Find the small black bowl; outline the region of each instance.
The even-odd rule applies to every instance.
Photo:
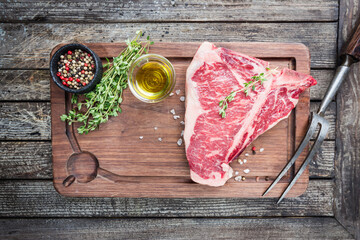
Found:
[[[101,61],[97,54],[96,54],[89,48],[84,45],[75,43],[71,43],[73,44],[68,44],[62,47],[55,52],[50,61],[50,70],[51,76],[56,85],[62,89],[67,92],[79,94],[85,93],[89,92],[95,88],[95,87],[100,81],[102,77],[103,69]],[[80,49],[86,52],[92,54],[90,55],[94,58],[95,64],[95,69],[94,78],[85,86],[79,89],[72,89],[62,84],[62,80],[56,74],[58,71],[58,63],[60,59],[60,56],[63,55],[70,50],[74,52],[75,49]]]

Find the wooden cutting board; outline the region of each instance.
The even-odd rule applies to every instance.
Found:
[[[209,187],[192,182],[189,176],[189,167],[185,156],[184,145],[178,146],[177,142],[184,127],[179,122],[184,119],[185,109],[184,103],[179,100],[180,96],[185,96],[185,72],[200,43],[155,43],[149,52],[165,56],[172,62],[176,71],[176,85],[174,90],[180,90],[180,94],[169,97],[165,101],[154,104],[143,103],[135,98],[128,88],[124,93],[123,112],[87,135],[78,135],[76,129],[78,125],[69,128],[59,117],[72,107],[70,101],[71,96],[60,89],[51,81],[51,119],[54,186],[59,193],[66,196],[89,197],[141,197],[164,198],[218,198],[241,197],[260,197],[291,157],[306,131],[309,114],[309,90],[303,93],[296,108],[289,117],[261,136],[244,151],[239,158],[248,160],[241,166],[236,160],[230,165],[246,180],[238,182],[231,178],[223,187]],[[309,75],[310,69],[310,58],[308,48],[301,44],[287,43],[263,43],[229,42],[214,44],[269,61],[272,67],[287,67]],[[85,44],[97,53],[102,59],[114,57],[126,46],[122,43],[91,43]],[[303,153],[296,164],[268,195],[268,197],[278,197],[285,188],[304,159],[307,153]],[[286,197],[300,196],[307,189],[309,174],[306,170]],[[254,146],[265,150],[254,155],[250,149]],[[175,109],[177,115],[182,117],[174,121],[170,109]],[[63,45],[58,45],[53,49],[52,54]],[[244,169],[250,169],[249,173],[245,174]],[[80,151],[86,152],[82,154],[75,154]],[[243,155],[249,153],[248,158]],[[142,141],[138,136],[143,136]],[[162,137],[162,142],[157,140]]]

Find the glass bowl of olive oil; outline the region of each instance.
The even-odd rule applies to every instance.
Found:
[[[168,59],[162,56],[155,54],[147,54],[142,56],[135,60],[129,69],[128,77],[128,81],[129,87],[134,96],[140,100],[144,102],[150,103],[154,103],[159,102],[163,100],[172,92],[175,85],[175,71],[173,66]]]

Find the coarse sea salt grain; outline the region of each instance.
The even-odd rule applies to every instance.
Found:
[[[243,159],[243,162],[246,163],[247,161],[247,159]]]
[[[244,172],[245,174],[246,172],[246,174],[250,172],[250,170],[249,169],[245,169]]]
[[[185,122],[183,121],[180,122],[181,125],[185,125]]]
[[[245,156],[249,156],[249,154],[247,153],[245,153]]]
[[[235,181],[241,181],[242,179],[242,177],[241,176],[237,176],[233,179],[235,179]]]
[[[235,174],[236,177],[239,173],[238,171],[235,171],[234,175]]]
[[[143,136],[139,136],[139,139],[142,140],[143,138]]]
[[[181,117],[179,115],[175,115],[173,116],[174,120],[179,119]]]
[[[154,130],[157,130],[159,128],[155,127],[154,126]]]
[[[185,100],[185,96],[181,96],[180,99],[181,102],[184,102]]]
[[[159,140],[157,141],[160,141],[161,143],[162,139],[161,137],[157,139]]]
[[[171,109],[170,112],[171,113],[174,115],[175,114],[175,110],[173,109]]]
[[[182,138],[184,134],[184,130],[182,130],[181,135]]]
[[[174,94],[175,93],[170,93],[169,96],[173,96]]]
[[[244,162],[240,159],[238,159],[238,163],[242,165],[243,163]]]
[[[177,145],[180,146],[181,146],[183,141],[182,138],[179,138],[177,142]]]
[[[179,95],[181,90],[179,89],[174,92],[178,95]]]
[[[259,152],[263,152],[264,150],[264,148],[260,148],[259,151]]]

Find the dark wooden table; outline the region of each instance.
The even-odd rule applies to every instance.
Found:
[[[149,32],[155,41],[260,41],[301,42],[309,47],[312,57],[311,65],[312,75],[320,82],[311,90],[311,109],[316,110],[334,72],[337,56],[360,15],[359,0],[318,0],[286,1],[278,0],[208,1],[204,0],[188,1],[151,0],[122,2],[112,1],[25,1],[0,1],[0,188],[0,239],[159,239],[301,239],[360,239],[359,207],[360,185],[360,143],[359,139],[360,111],[360,64],[354,65],[351,72],[336,99],[330,106],[326,115],[331,124],[330,132],[319,153],[310,166],[310,184],[305,194],[296,198],[285,199],[280,205],[275,205],[275,199],[145,199],[111,198],[66,198],[56,192],[52,184],[49,78],[48,63],[50,50],[60,42],[119,42],[131,37],[138,28]]]

